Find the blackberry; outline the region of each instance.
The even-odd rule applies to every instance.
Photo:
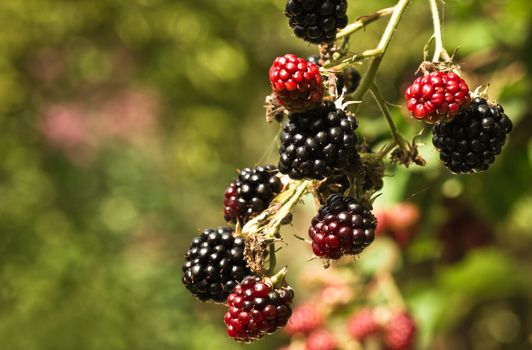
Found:
[[[429,123],[433,123],[439,120],[452,119],[463,108],[470,102],[469,88],[466,82],[457,74],[453,72],[440,71],[436,71],[429,74],[419,77],[406,89],[405,94],[407,101],[407,107],[414,118],[425,121]]]
[[[356,313],[348,320],[347,325],[347,330],[349,335],[358,341],[362,341],[368,337],[375,334],[379,333],[381,331],[381,327],[377,321],[375,315],[375,310],[371,308],[364,308]]]
[[[476,97],[468,107],[457,115],[453,121],[447,123],[437,122],[432,128],[433,135],[432,139],[433,145],[440,151],[440,159],[448,169],[455,173],[474,173],[486,170],[500,152],[506,140],[506,135],[510,133],[513,126],[511,121],[504,112],[502,106],[488,103],[485,98]]]
[[[318,329],[322,326],[323,322],[323,316],[319,313],[314,305],[309,304],[305,304],[297,307],[294,309],[292,315],[289,320],[288,324],[286,325],[285,332],[290,335],[301,334],[309,334],[314,331]]]
[[[416,323],[410,314],[404,310],[393,314],[391,318],[388,322],[385,329],[385,337],[387,348],[391,350],[404,350],[411,349],[415,343],[416,329]]]
[[[278,103],[287,109],[288,111],[295,112],[305,111],[313,108],[321,103],[324,89],[322,83],[322,79],[317,65],[293,54],[286,54],[283,56],[277,57],[272,64],[269,71],[269,78],[274,96],[276,97]]]
[[[243,279],[241,283],[234,288],[234,292],[227,297],[227,303],[229,308],[225,315],[224,320],[227,327],[227,334],[232,338],[238,341],[249,342],[260,338],[268,333],[272,333],[279,328],[284,327],[291,315],[291,310],[290,305],[294,296],[293,291],[290,287],[283,287],[278,289],[274,289],[269,279],[264,280],[258,276],[248,276]]]
[[[338,259],[344,255],[353,255],[359,253],[375,239],[376,219],[368,208],[351,197],[345,197],[340,194],[332,194],[327,200],[319,209],[318,213],[312,220],[309,235],[312,241],[312,248],[315,255],[319,257],[334,259]]]
[[[358,87],[361,80],[361,76],[359,72],[354,68],[348,67],[338,76],[338,80],[337,85],[340,92],[343,90],[348,94],[354,93]]]
[[[198,236],[194,238],[185,256],[185,261],[182,267],[183,276],[182,281],[187,289],[198,298],[203,301],[212,300],[216,302],[223,302],[241,280],[250,273],[249,269],[244,258],[244,249],[245,243],[243,238],[233,236],[233,229],[228,227],[220,227],[216,229],[206,229]]]
[[[333,174],[334,170],[344,170],[358,154],[356,150],[357,136],[354,132],[358,125],[355,119],[347,116],[343,110],[337,109],[333,102],[327,102],[317,108],[303,113],[289,113],[288,121],[284,128],[281,137],[280,157],[278,167],[280,172],[288,175],[293,179],[322,179]]]
[[[347,0],[288,0],[285,9],[285,14],[289,19],[289,25],[293,30],[294,34],[298,37],[313,44],[330,43],[335,40],[337,30],[345,27],[348,23],[348,18],[346,14],[347,6]]]
[[[333,334],[329,331],[324,329],[320,329],[312,333],[307,337],[305,345],[305,350],[333,350],[337,349],[337,343],[336,339]]]
[[[224,217],[227,222],[235,223],[238,221],[244,223],[267,208],[274,197],[279,194],[283,186],[279,176],[278,169],[270,164],[265,166],[258,166],[254,168],[246,168],[240,171],[234,182],[231,183],[226,190],[224,198]]]

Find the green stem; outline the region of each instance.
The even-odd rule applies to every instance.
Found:
[[[411,0],[399,0],[397,4],[394,8],[393,12],[386,28],[376,49],[382,52],[379,55],[373,58],[370,63],[366,73],[361,81],[359,86],[353,95],[353,101],[361,101],[372,85],[381,62],[382,58],[386,51],[401,19],[408,5],[410,4]]]
[[[434,31],[435,45],[435,49],[434,54],[432,60],[434,62],[438,62],[442,56],[446,60],[450,60],[450,58],[443,46],[442,32],[441,25],[440,17],[437,2],[437,0],[429,0],[432,15]]]
[[[269,246],[269,258],[268,275],[272,275],[274,271],[276,264],[276,260],[275,243],[271,242]]]
[[[373,84],[370,89],[371,93],[384,116],[385,116],[390,128],[391,132],[393,136],[393,139],[396,144],[403,149],[407,149],[407,143],[398,130],[394,122],[390,112],[384,99],[380,91],[377,86]]]
[[[383,51],[376,49],[370,49],[360,52],[361,53],[356,53],[352,56],[346,59],[344,58],[328,63],[323,66],[321,70],[325,71],[330,68],[335,71],[340,71],[349,66],[353,63],[364,60],[368,58],[374,57],[382,55]]]
[[[382,9],[372,14],[365,16],[360,17],[354,22],[350,24],[340,31],[337,34],[336,38],[337,40],[351,35],[355,32],[363,28],[367,25],[383,17],[391,15],[393,13],[394,7]]]

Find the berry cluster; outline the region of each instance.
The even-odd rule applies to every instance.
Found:
[[[473,173],[486,170],[500,152],[506,140],[506,135],[511,132],[513,125],[511,121],[504,113],[502,106],[488,103],[485,98],[475,98],[467,108],[457,115],[455,119],[448,123],[438,122],[433,127],[433,144],[440,152],[440,158],[446,167],[456,173]]]
[[[291,287],[283,287],[275,290],[269,280],[263,281],[262,277],[254,276],[247,276],[240,284],[235,287],[233,293],[227,297],[227,303],[229,308],[225,315],[224,320],[227,327],[227,334],[232,338],[239,341],[249,342],[262,337],[268,333],[272,333],[279,328],[285,326],[291,315],[291,310],[290,305],[294,295]]]
[[[436,71],[421,77],[418,77],[411,86],[406,89],[407,108],[412,114],[414,118],[433,123],[440,119],[451,119],[464,107],[469,103],[470,99],[468,85],[460,76],[453,72]]]
[[[233,229],[226,227],[220,227],[216,229],[206,229],[198,236],[194,238],[185,256],[185,262],[182,268],[183,274],[182,280],[186,288],[194,295],[203,301],[212,300],[216,302],[222,302],[239,282],[250,272],[244,258],[244,239],[233,236]]]
[[[320,207],[318,213],[312,220],[312,225],[309,230],[309,235],[312,240],[312,248],[315,255],[319,257],[334,259],[338,259],[344,255],[353,255],[359,253],[374,240],[375,236],[376,220],[370,210],[365,206],[351,197],[345,197],[340,194],[333,194],[328,198],[326,203]]]
[[[261,212],[266,209],[272,200],[281,190],[283,186],[278,174],[277,169],[273,166],[268,165],[252,168],[246,168],[240,171],[235,181],[230,184],[226,190],[224,198],[224,217],[227,222],[235,223],[238,221],[244,223]]]
[[[336,108],[333,102],[326,102],[317,108],[303,113],[290,113],[287,123],[284,127],[281,137],[281,146],[279,150],[280,157],[278,166],[281,173],[287,174],[293,179],[307,178],[312,179],[322,179],[333,174],[334,169],[345,170],[353,158],[357,156],[356,146],[358,138],[354,132],[358,125],[355,119],[348,117],[344,111]]]
[[[317,65],[290,53],[275,59],[269,71],[269,78],[273,92],[276,97],[279,104],[288,110],[298,112],[307,110],[317,105],[321,102],[323,95],[322,79]]]
[[[335,40],[337,30],[345,27],[348,23],[348,18],[346,14],[347,6],[347,0],[288,0],[285,9],[285,13],[289,20],[289,24],[296,36],[306,41],[314,44],[329,43]]]

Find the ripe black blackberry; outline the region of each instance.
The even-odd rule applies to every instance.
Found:
[[[504,112],[502,106],[488,103],[486,99],[477,97],[472,100],[471,104],[448,123],[438,122],[433,126],[433,145],[440,151],[440,159],[448,169],[455,173],[473,173],[485,171],[501,151],[506,139],[506,135],[511,132],[513,125],[511,121]]]
[[[307,178],[312,179],[322,179],[333,174],[334,170],[341,170],[346,168],[358,154],[356,150],[357,136],[354,132],[358,125],[355,119],[347,116],[343,110],[337,109],[333,102],[327,102],[312,110],[301,113],[290,113],[281,137],[280,157],[278,167],[280,172],[288,175],[293,179]]]
[[[358,254],[375,239],[376,220],[369,208],[350,197],[345,197],[341,194],[332,194],[320,208],[317,215],[312,220],[309,235],[312,241],[312,247],[313,251],[316,256],[330,259],[338,259],[344,255],[351,255]]]
[[[288,0],[285,9],[285,14],[289,19],[289,25],[293,30],[294,34],[298,37],[313,44],[330,43],[335,40],[337,30],[345,27],[348,23],[348,18],[346,14],[347,6],[347,0]]]
[[[343,71],[342,78],[343,87],[346,93],[350,94],[351,93],[355,92],[355,91],[358,87],[361,80],[361,75],[355,68],[349,67]]]
[[[286,325],[292,313],[290,305],[294,296],[293,290],[289,286],[285,286],[278,288],[274,288],[272,281],[268,278],[262,278],[258,276],[247,276],[242,282],[234,288],[234,292],[228,296],[227,300],[228,310],[225,315],[224,320],[226,326],[227,334],[236,341],[250,342],[260,338],[268,333],[272,333],[278,329]]]
[[[228,227],[220,227],[216,229],[206,229],[198,236],[194,238],[185,256],[185,262],[182,267],[183,274],[182,281],[187,289],[194,295],[203,301],[212,300],[216,302],[223,302],[241,280],[250,273],[244,258],[244,242],[243,238],[233,236],[233,229]]]
[[[270,164],[265,166],[258,166],[254,168],[246,168],[240,171],[234,182],[232,182],[226,190],[224,198],[224,216],[226,221],[234,223],[238,221],[244,223],[267,208],[274,197],[279,194],[283,186],[279,176],[278,169]]]

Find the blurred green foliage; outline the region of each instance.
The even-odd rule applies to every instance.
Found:
[[[239,349],[225,338],[221,307],[196,303],[181,285],[179,266],[188,243],[200,228],[221,225],[222,193],[235,170],[262,161],[276,162],[274,137],[279,127],[264,123],[262,103],[268,91],[267,70],[274,57],[289,52],[305,55],[316,51],[292,37],[282,13],[283,0],[179,0],[30,0],[0,2],[0,233],[0,348],[9,350],[114,349]],[[426,168],[390,169],[378,207],[409,198],[423,209],[423,231],[406,253],[397,277],[420,324],[422,346],[437,349],[523,349],[530,344],[531,314],[531,240],[532,195],[530,191],[532,155],[531,130],[532,2],[525,0],[447,0],[444,31],[447,49],[460,48],[456,56],[472,86],[490,83],[490,95],[501,102],[516,126],[507,147],[490,172],[472,176],[452,176],[441,167],[426,132],[422,151],[429,164]],[[431,20],[427,3],[417,0],[409,9],[385,59],[377,80],[390,102],[401,104],[403,87],[422,60],[422,49],[431,34]],[[496,232],[491,247],[479,249],[452,265],[437,262],[442,249],[436,230],[446,219],[443,197],[457,198],[478,213]],[[362,107],[360,132],[376,146],[387,136],[385,122],[371,102]],[[354,51],[375,46],[385,23],[377,23],[356,34],[350,42]],[[350,19],[393,5],[394,1],[365,1],[349,1]],[[401,130],[413,137],[421,125],[402,117],[400,108],[393,109]],[[254,349],[269,349],[282,342],[282,335],[249,346]],[[286,231],[305,231],[305,219],[312,215],[312,206],[306,206],[295,228]],[[295,267],[305,262],[285,256]],[[297,284],[297,269],[291,270],[290,279]]]

